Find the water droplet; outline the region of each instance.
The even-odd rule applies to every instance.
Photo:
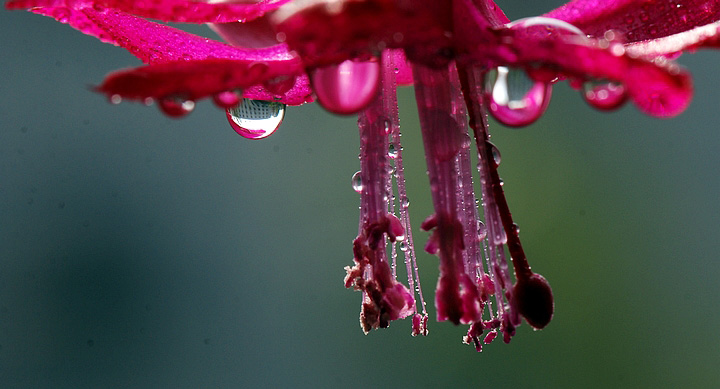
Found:
[[[358,193],[361,193],[363,189],[363,185],[362,180],[361,173],[362,172],[358,171],[357,172],[353,174],[351,181],[352,188]]]
[[[489,111],[496,120],[505,125],[513,127],[519,127],[529,125],[538,119],[544,112],[550,100],[552,89],[552,84],[531,80],[523,70],[501,66],[489,74],[487,90],[489,97]]]
[[[501,154],[498,148],[493,144],[489,142],[491,146],[491,152],[493,160],[495,167],[498,167],[501,162]]]
[[[118,94],[114,94],[109,97],[109,99],[110,103],[116,105],[121,103],[122,101],[122,96]]]
[[[408,246],[406,242],[405,241],[401,241],[400,246],[400,250],[404,252],[406,252],[408,250]]]
[[[601,82],[595,81],[593,82],[586,82],[583,87],[582,95],[585,101],[591,106],[600,110],[611,110],[616,109],[623,105],[627,100],[627,91],[623,84],[612,82]]]
[[[239,104],[242,98],[238,92],[232,91],[226,91],[215,94],[213,97],[213,101],[218,107],[227,109],[234,107]]]
[[[262,139],[274,133],[281,124],[285,114],[286,104],[261,100],[243,99],[240,104],[232,108],[227,109],[226,115],[231,126],[238,134],[248,139]]]
[[[398,154],[398,150],[396,149],[394,144],[390,144],[389,147],[388,152],[388,156],[393,159],[397,158]]]
[[[340,114],[351,114],[360,110],[370,103],[375,96],[378,84],[380,72],[380,67],[378,61],[369,61],[359,62],[348,60],[338,64],[315,69],[309,73],[313,88],[321,105],[329,111]]]
[[[487,228],[483,222],[482,221],[478,221],[478,226],[477,230],[478,236],[478,241],[481,241],[485,239],[487,235]]]
[[[410,202],[408,198],[406,197],[402,199],[401,203],[402,207],[407,208],[409,206]]]
[[[184,116],[190,113],[195,107],[195,102],[191,100],[185,99],[175,96],[171,96],[160,99],[158,102],[158,105],[162,112],[171,117],[175,117],[175,118]]]

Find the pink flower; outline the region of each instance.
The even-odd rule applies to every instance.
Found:
[[[230,123],[240,135],[255,139],[270,135],[279,126],[286,105],[299,105],[317,99],[329,111],[344,114],[359,113],[361,170],[353,178],[353,187],[362,195],[359,233],[353,244],[354,265],[347,268],[346,285],[362,292],[361,325],[364,331],[387,326],[393,320],[413,316],[413,335],[427,334],[427,315],[419,282],[405,189],[395,88],[400,84],[414,84],[435,211],[420,227],[433,232],[424,249],[440,257],[440,274],[435,301],[437,319],[471,325],[465,340],[479,350],[501,333],[508,343],[523,318],[537,330],[549,324],[555,308],[549,282],[530,269],[497,172],[501,153],[490,143],[486,112],[508,126],[525,126],[540,117],[549,103],[553,83],[567,79],[591,106],[610,111],[629,100],[647,114],[665,118],[681,113],[692,99],[691,77],[671,60],[685,51],[720,46],[720,3],[714,0],[575,0],[541,17],[510,22],[492,0],[326,0],[266,0],[255,3],[178,0],[15,0],[5,3],[9,9],[28,9],[54,18],[109,43],[122,46],[149,65],[112,74],[97,88],[115,102],[123,99],[156,102],[166,114],[179,117],[191,111],[195,100],[209,97],[226,110]],[[216,42],[143,19],[209,24],[231,44]],[[473,189],[470,132],[475,141],[482,192],[479,200]],[[408,287],[397,281],[396,256],[405,256]],[[509,253],[513,268],[514,284],[506,260]],[[477,205],[482,202],[482,222]]]

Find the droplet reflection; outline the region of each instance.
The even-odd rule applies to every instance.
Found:
[[[234,107],[227,109],[226,114],[231,127],[240,135],[248,139],[261,139],[269,136],[275,132],[282,122],[285,114],[286,104],[261,100],[243,99],[241,103]]]

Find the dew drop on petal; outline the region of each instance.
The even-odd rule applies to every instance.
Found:
[[[623,84],[608,81],[602,82],[595,81],[593,82],[586,82],[583,86],[582,96],[589,105],[600,110],[613,110],[618,108],[624,104],[627,100],[627,91]]]
[[[214,104],[221,108],[225,108],[225,109],[234,107],[239,104],[242,98],[240,94],[234,91],[226,91],[215,94],[213,97]]]
[[[195,107],[195,101],[174,96],[170,96],[161,99],[158,101],[158,105],[162,112],[171,117],[176,118],[182,117],[192,112]]]
[[[310,72],[310,77],[313,89],[321,105],[329,111],[340,114],[351,114],[359,111],[369,104],[375,96],[379,80],[380,68],[378,61],[366,61],[360,62],[348,60],[339,64],[315,69]]]
[[[234,107],[227,109],[226,114],[227,118],[233,129],[240,135],[248,139],[262,139],[274,133],[281,124],[285,114],[286,104],[261,100],[243,99],[242,102]]]
[[[362,181],[361,172],[357,171],[358,172],[354,173],[351,179],[351,184],[354,191],[358,193],[361,193],[363,189],[363,185]]]
[[[495,78],[490,74],[487,92],[490,101],[489,108],[490,114],[499,122],[510,127],[519,127],[529,125],[538,119],[544,112],[550,100],[552,89],[552,84],[532,80],[521,70],[501,66],[494,71]]]

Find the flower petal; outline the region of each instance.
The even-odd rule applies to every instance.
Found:
[[[213,3],[200,1],[182,0],[155,0],[151,1],[119,0],[13,0],[5,4],[7,9],[29,9],[39,7],[64,7],[77,10],[88,8],[102,9],[109,8],[144,17],[174,22],[199,23],[220,23],[252,20],[280,7],[290,0],[263,0],[256,3],[245,3],[231,2]]]
[[[407,55],[414,61],[420,60],[432,64],[446,64],[452,59],[450,47],[451,9],[445,1],[424,0],[408,1],[384,0],[366,0],[362,1],[328,1],[292,2],[283,7],[271,16],[276,30],[281,34],[292,49],[298,52],[306,66],[310,68],[337,64],[349,59],[366,59],[387,48],[404,48]]]
[[[623,35],[626,42],[634,42],[651,39],[655,39],[687,31],[699,26],[707,25],[720,19],[720,3],[716,0],[575,0],[546,14],[545,16],[565,21],[579,28],[589,35],[595,37],[602,37],[606,31],[613,30]]]
[[[671,57],[686,50],[692,50],[704,47],[717,47],[720,43],[720,22],[716,22],[711,24],[695,28],[691,30],[661,38],[653,40],[633,43],[626,46],[626,50],[634,55],[649,57],[656,57],[662,55]]]
[[[69,23],[79,30],[125,48],[144,62],[153,64],[184,60],[194,60],[218,58],[255,61],[266,60],[288,60],[294,57],[283,44],[260,49],[248,49],[236,47],[185,32],[181,30],[146,20],[121,12],[110,10],[98,11],[92,8],[84,8],[78,11],[67,8],[41,8],[34,11]]]
[[[688,105],[692,96],[692,87],[690,75],[671,62],[651,62],[626,52],[623,45],[600,40],[594,41],[572,35],[551,34],[544,37],[532,28],[528,29],[496,28],[493,40],[487,40],[487,33],[476,39],[467,38],[461,62],[487,67],[503,66],[520,67],[535,73],[538,68],[569,77],[584,81],[593,79],[617,81],[623,83],[627,89],[630,97],[642,112],[659,117],[670,117],[681,113]],[[481,15],[469,5],[472,0],[457,0],[455,24],[459,32],[470,31],[475,26],[482,25]]]
[[[271,101],[278,101],[291,105],[297,105],[312,101],[308,78],[302,74],[303,69],[300,61],[295,59],[279,61],[260,61],[217,59],[204,59],[206,60],[178,61],[140,67],[111,74],[97,90],[109,96],[116,96],[136,100],[174,98],[189,100],[195,100],[211,96],[229,90],[243,90],[243,96],[247,98]],[[289,85],[282,94],[272,93],[261,84],[270,85],[290,78],[295,78],[294,85]]]

